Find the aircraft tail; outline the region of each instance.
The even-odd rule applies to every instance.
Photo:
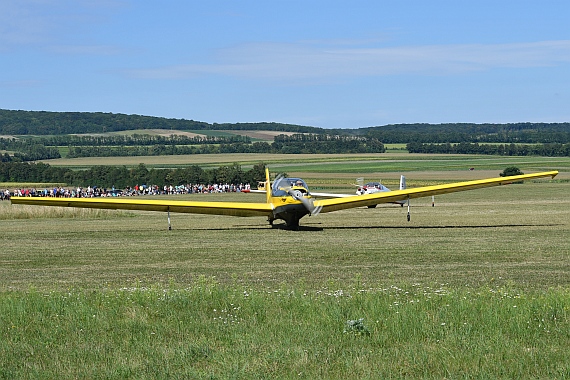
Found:
[[[265,190],[266,188],[266,201],[267,203],[271,203],[271,195],[272,191],[271,186],[269,171],[269,170],[266,166],[265,170],[266,176]]]
[[[405,176],[401,175],[400,180],[400,186],[399,190],[403,190],[406,189],[406,181]]]

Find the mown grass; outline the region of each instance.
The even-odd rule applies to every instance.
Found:
[[[135,216],[131,213],[122,211],[118,212],[110,212],[109,210],[91,209],[61,208],[53,208],[29,206],[17,207],[19,208],[5,207],[1,208],[0,220],[39,219],[67,219],[71,218],[76,219],[104,219],[128,216]],[[7,200],[5,203],[9,203]]]
[[[22,289],[32,286],[51,289],[64,288],[70,285],[95,288],[118,286],[138,278],[149,284],[174,280],[178,283],[195,280],[198,276],[214,276],[225,284],[236,276],[245,283],[272,284],[293,283],[301,279],[318,286],[330,280],[344,283],[359,274],[366,283],[380,279],[388,281],[449,283],[454,286],[484,286],[494,281],[503,284],[510,281],[532,289],[570,284],[569,268],[570,202],[567,196],[567,183],[541,182],[436,196],[436,207],[431,207],[431,198],[412,201],[412,222],[406,222],[406,208],[395,205],[380,206],[375,209],[362,208],[303,218],[299,232],[270,228],[264,218],[238,218],[183,214],[171,214],[173,230],[168,232],[166,215],[161,213],[123,212],[108,211],[106,218],[77,218],[0,220],[2,245],[0,275],[0,287]],[[210,194],[176,198],[183,199],[263,201],[261,194]],[[26,212],[29,207],[2,202],[0,206],[0,214]],[[51,213],[55,208],[35,207],[40,212]]]
[[[239,218],[172,214],[173,231],[167,231],[166,214],[144,212],[114,213],[102,219],[91,215],[58,218],[0,219],[0,346],[1,378],[419,378],[562,378],[570,376],[569,330],[570,284],[570,204],[567,181],[543,181],[437,196],[434,208],[429,198],[412,201],[412,222],[406,222],[406,208],[391,205],[342,211],[302,219],[300,231],[271,229],[263,218]],[[253,194],[188,195],[187,199],[261,201],[263,197]],[[23,207],[0,202],[0,214],[25,212]],[[350,329],[346,322],[362,319],[361,329]]]
[[[183,289],[178,286],[142,288],[135,284],[127,288],[90,292],[75,290],[43,293],[31,290],[24,298],[18,293],[4,293],[0,299],[1,362],[0,378],[292,378],[311,378],[564,378],[570,373],[567,348],[570,343],[569,292],[561,289],[538,293],[525,293],[509,288],[483,288],[469,291],[417,285],[381,288],[364,287],[356,282],[347,286],[308,290],[300,284],[289,287],[258,289],[238,285],[222,286],[208,279],[202,279]],[[350,321],[359,321],[360,329],[351,328]]]

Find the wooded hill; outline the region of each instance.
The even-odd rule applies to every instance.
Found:
[[[442,124],[403,124],[354,129],[329,129],[278,123],[259,123],[211,124],[189,120],[106,113],[20,111],[0,110],[0,141],[1,161],[31,161],[61,157],[62,150],[68,158],[92,157],[239,153],[385,153],[384,143],[406,143],[409,152],[467,153],[482,154],[568,156],[570,152],[570,123],[533,123],[487,124],[454,123]],[[259,134],[266,133],[264,141],[255,141],[247,135],[249,130]],[[125,131],[134,131],[129,135],[116,133]],[[151,135],[158,130],[166,135]],[[272,135],[272,142],[266,137]]]
[[[533,123],[485,124],[463,123],[429,124],[396,124],[354,129],[325,129],[316,127],[267,122],[257,123],[208,123],[191,120],[107,113],[25,111],[0,109],[0,135],[58,135],[113,132],[133,130],[156,129],[187,131],[216,130],[258,130],[335,135],[354,135],[377,139],[383,143],[408,143],[412,142],[429,143],[459,143],[463,142],[480,143],[570,143],[570,123]]]
[[[322,128],[309,127],[290,124],[270,123],[255,123],[211,124],[192,120],[164,118],[138,115],[130,115],[109,113],[73,112],[56,112],[34,111],[4,110],[0,109],[0,135],[55,135],[114,132],[119,131],[146,129],[168,129],[186,131],[211,130],[259,130],[282,131],[301,133],[324,133]]]

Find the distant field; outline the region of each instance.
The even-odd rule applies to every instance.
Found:
[[[406,145],[408,144],[384,144],[387,153],[396,153],[407,152],[407,148]]]
[[[463,176],[485,176],[514,163],[529,171],[543,168],[564,170],[559,179],[530,181],[521,184],[436,196],[434,208],[430,198],[411,201],[412,221],[406,222],[406,209],[395,205],[355,209],[303,218],[299,232],[270,227],[264,218],[239,218],[181,214],[171,214],[173,230],[168,231],[165,213],[59,210],[0,202],[0,346],[0,378],[307,378],[565,378],[570,372],[570,263],[570,211],[568,159],[381,155],[377,156],[315,157],[311,163],[274,156],[270,168],[304,171],[310,181],[335,182],[340,190],[352,191],[350,166],[370,177],[388,163],[393,169],[388,175],[398,178],[398,167],[416,169],[406,173],[410,186],[454,180]],[[201,200],[264,201],[261,194],[204,194],[175,198]],[[476,166],[476,171],[459,167],[460,163]],[[215,163],[228,158],[210,157]]]
[[[275,131],[271,131],[239,130],[227,130],[223,132],[231,134],[251,137],[253,141],[264,141],[273,142],[275,136],[281,135],[285,135],[289,136],[295,134],[295,132]]]
[[[191,131],[186,131],[163,129],[140,129],[138,130],[133,130],[117,131],[100,133],[96,133],[74,134],[77,136],[103,136],[126,135],[131,136],[136,134],[139,135],[151,135],[166,136],[175,135],[191,137],[202,136],[208,136],[204,133],[199,133]]]
[[[444,176],[449,176],[453,179],[473,179],[481,176],[483,171],[485,176],[495,176],[509,166],[517,166],[524,172],[558,170],[562,172],[559,178],[567,178],[570,171],[570,157],[517,157],[466,155],[439,155],[396,153],[384,153],[382,154],[296,154],[230,154],[208,155],[162,156],[87,158],[44,160],[51,165],[82,169],[97,165],[124,165],[128,167],[134,167],[143,162],[147,167],[168,168],[196,165],[206,168],[238,163],[247,169],[260,162],[264,162],[272,172],[280,171],[309,178],[325,178],[329,177],[344,178],[368,177],[385,178],[399,178],[400,173],[411,177],[436,179],[432,173],[448,172]]]
[[[273,163],[295,163],[302,164],[318,162],[328,162],[364,160],[377,160],[390,157],[382,154],[295,154],[290,155],[286,154],[272,154],[262,153],[260,154],[240,153],[234,154],[207,154],[164,156],[111,157],[104,157],[44,160],[43,162],[56,166],[63,166],[75,168],[83,168],[95,165],[116,165],[137,166],[139,163],[143,163],[149,167],[173,167],[190,165],[211,166],[217,166],[225,164],[239,163],[243,165],[252,165],[260,162]]]

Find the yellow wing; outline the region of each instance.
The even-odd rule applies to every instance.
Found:
[[[321,213],[336,211],[355,207],[370,206],[383,203],[388,203],[429,196],[469,190],[504,185],[526,179],[549,177],[555,178],[559,171],[550,171],[537,173],[487,179],[462,182],[440,185],[430,186],[394,191],[382,192],[357,196],[359,195],[344,198],[319,200],[314,202],[315,207],[322,207]]]
[[[163,200],[133,199],[131,198],[65,198],[21,197],[11,197],[11,203],[16,204],[68,207],[107,209],[117,209],[140,210],[169,212],[223,215],[247,217],[252,216],[268,216],[272,215],[273,208],[271,204],[265,203],[210,202],[181,201]]]
[[[138,199],[128,198],[72,198],[12,197],[11,202],[15,204],[22,204],[67,207],[138,210],[206,214],[236,216],[246,217],[253,216],[266,216],[272,220],[274,207],[268,196],[268,203],[226,202],[206,202]],[[399,201],[415,198],[481,188],[503,185],[526,179],[546,177],[553,177],[557,175],[557,171],[539,173],[479,180],[393,191],[341,198],[314,201],[315,208],[322,207],[321,212],[330,212],[345,209]]]

